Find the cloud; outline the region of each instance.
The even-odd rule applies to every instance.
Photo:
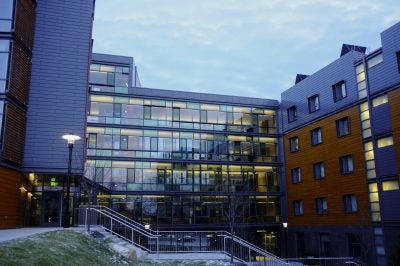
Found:
[[[250,94],[254,96],[279,99],[280,92],[288,88],[297,73],[306,73],[311,74],[338,57],[341,44],[345,42],[378,48],[380,44],[379,33],[399,19],[400,13],[395,7],[397,0],[371,0],[359,1],[337,0],[326,1],[320,0],[304,0],[300,1],[284,0],[254,0],[250,1],[232,0],[167,0],[112,0],[97,0],[94,27],[94,50],[98,52],[133,56],[139,68],[142,84],[148,87],[204,91],[232,95],[245,95]]]

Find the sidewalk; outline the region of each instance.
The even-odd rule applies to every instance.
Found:
[[[0,230],[0,242],[4,242],[30,236],[37,234],[48,232],[50,231],[63,230],[63,228],[61,227],[50,227],[46,228],[40,227],[23,227],[25,228],[11,229],[4,229]]]

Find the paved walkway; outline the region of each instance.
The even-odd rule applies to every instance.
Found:
[[[58,230],[63,230],[63,228],[59,227],[51,227],[47,228],[39,227],[23,227],[25,228],[11,229],[6,229],[0,230],[0,242],[3,242],[12,240],[26,237],[37,234]]]

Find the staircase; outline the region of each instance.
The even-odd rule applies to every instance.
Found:
[[[91,226],[99,226],[114,235],[147,252],[151,257],[155,258],[166,259],[169,255],[179,253],[181,258],[188,257],[192,257],[191,254],[196,254],[197,258],[204,254],[206,258],[214,257],[219,258],[226,259],[233,255],[234,260],[242,263],[246,265],[264,265],[268,266],[289,265],[288,263],[272,254],[252,244],[225,231],[154,231],[135,221],[111,209],[104,206],[81,206],[75,210],[75,224],[85,226],[90,233]]]

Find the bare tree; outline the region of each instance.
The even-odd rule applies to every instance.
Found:
[[[222,201],[222,213],[225,218],[229,228],[229,233],[231,234],[230,245],[230,259],[231,265],[233,262],[233,247],[234,243],[233,238],[234,238],[235,230],[237,230],[239,225],[243,220],[244,210],[249,197],[244,196],[239,193],[235,191],[234,186],[229,186]]]

